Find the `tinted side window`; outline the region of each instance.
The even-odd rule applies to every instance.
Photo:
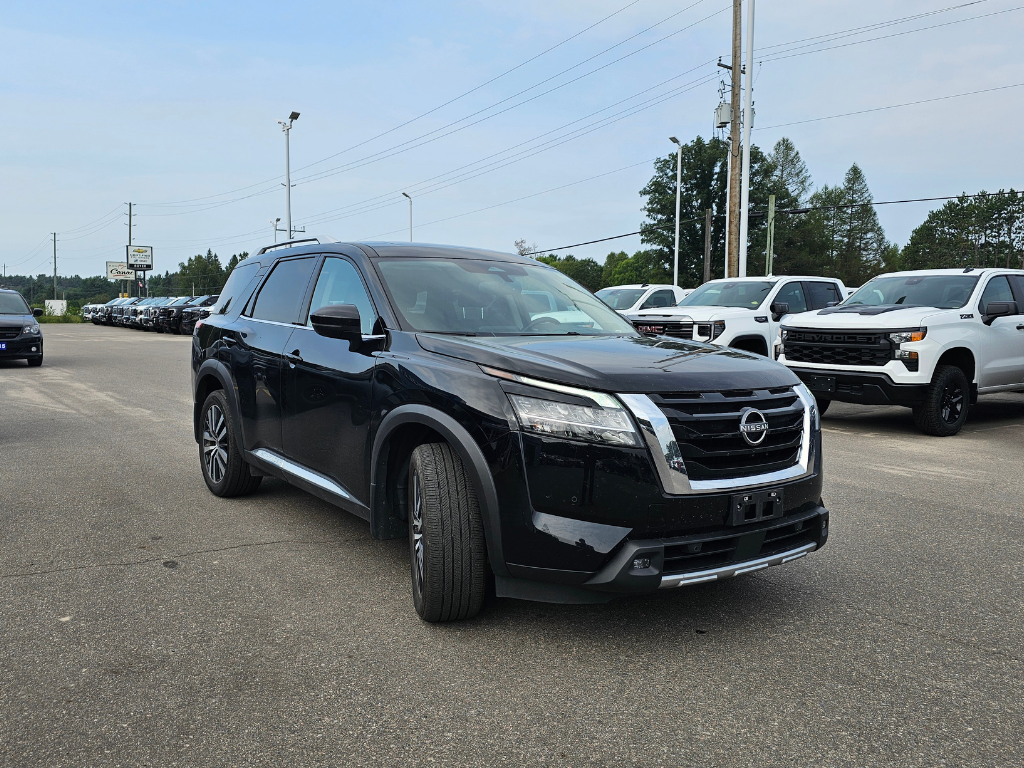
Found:
[[[223,289],[217,306],[212,310],[210,314],[223,314],[227,312],[234,298],[241,290],[247,286],[250,280],[256,273],[259,266],[257,262],[242,264],[235,267],[232,271]]]
[[[983,293],[979,305],[979,311],[983,314],[988,314],[988,304],[991,302],[1013,302],[1014,298],[1010,288],[1009,282],[1005,276],[999,275],[990,280]]]
[[[820,282],[806,282],[803,284],[809,310],[815,310],[825,308],[829,302],[839,302],[841,299],[837,288],[834,283]]]
[[[311,257],[296,259],[289,259],[278,262],[261,288],[253,309],[252,318],[284,323],[293,323],[297,321],[301,305],[316,259]]]
[[[310,307],[310,314],[324,306],[343,304],[354,304],[359,310],[362,333],[368,335],[372,333],[373,326],[377,318],[377,313],[368,295],[358,271],[348,260],[328,257],[325,261],[316,284]],[[307,326],[311,324],[307,317]]]
[[[782,287],[773,302],[785,303],[788,304],[790,313],[795,313],[807,311],[807,305],[802,287],[799,282],[792,282]]]
[[[675,304],[673,291],[669,290],[658,290],[653,293],[645,300],[640,309],[667,307]]]

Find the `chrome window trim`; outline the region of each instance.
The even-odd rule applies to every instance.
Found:
[[[812,416],[815,405],[800,384],[792,388],[804,406],[803,433],[798,462],[791,467],[764,474],[744,477],[713,480],[690,480],[685,469],[685,464],[670,425],[663,412],[646,394],[621,394],[617,395],[635,417],[651,455],[663,489],[668,495],[689,495],[698,493],[743,490],[795,480],[813,473],[812,438]]]
[[[660,588],[671,588],[717,580],[721,578],[727,578],[757,571],[765,568],[790,562],[803,557],[817,548],[817,544],[812,542],[797,548],[755,560],[735,563],[717,568],[695,572],[662,576]]]

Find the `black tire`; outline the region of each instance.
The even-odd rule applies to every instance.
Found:
[[[472,617],[480,611],[486,592],[486,552],[482,520],[474,487],[459,457],[447,443],[419,445],[412,453],[409,470],[409,538],[414,606],[419,616],[429,622],[455,621]]]
[[[967,418],[970,400],[970,385],[965,374],[960,368],[950,365],[939,365],[936,369],[931,382],[928,386],[923,402],[913,407],[913,415],[916,426],[925,434],[944,437],[956,435],[961,429]]]
[[[830,399],[815,397],[816,402],[818,408],[819,416],[824,415],[828,409],[831,403]]]
[[[27,363],[29,367],[40,367],[43,362],[43,356],[41,355],[37,358],[33,358],[27,359]]]
[[[212,493],[221,497],[232,497],[244,495],[256,491],[263,477],[252,475],[239,450],[238,430],[229,407],[226,396],[222,390],[215,390],[206,398],[201,411],[199,458],[204,480]]]

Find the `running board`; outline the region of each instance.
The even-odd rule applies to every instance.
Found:
[[[369,520],[369,509],[355,498],[342,486],[330,478],[282,456],[268,449],[261,448],[247,453],[249,457],[256,459],[257,463],[267,465],[286,475],[286,479],[296,481],[297,485],[365,519]]]

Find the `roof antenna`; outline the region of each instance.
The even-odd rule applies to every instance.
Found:
[[[963,271],[965,274],[973,271],[974,269],[975,268],[971,266],[967,266]]]

